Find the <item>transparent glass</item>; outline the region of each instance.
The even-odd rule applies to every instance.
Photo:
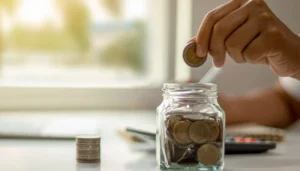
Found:
[[[214,84],[172,84],[165,83],[164,88],[163,101],[157,109],[157,154],[157,161],[161,170],[176,170],[219,171],[223,170],[224,164],[224,143],[225,113],[220,107],[217,101],[217,86]]]

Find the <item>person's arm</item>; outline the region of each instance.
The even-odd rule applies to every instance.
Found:
[[[224,110],[226,114],[226,124],[233,124],[249,122],[253,122],[264,125],[269,126],[279,127],[281,128],[289,126],[299,118],[300,118],[300,101],[296,100],[287,94],[283,89],[280,84],[278,84],[271,88],[260,90],[243,96],[235,97],[228,97],[220,94],[219,101],[220,105]]]
[[[199,57],[203,57],[208,55],[208,53],[212,56],[213,62],[216,67],[221,67],[225,64],[226,54],[228,53],[231,58],[237,63],[244,63],[263,64],[267,66],[276,74],[281,77],[291,77],[300,80],[300,38],[294,33],[275,15],[264,1],[265,0],[232,0],[216,8],[209,12],[204,18],[199,28],[198,34],[195,39],[197,44],[196,52]]]

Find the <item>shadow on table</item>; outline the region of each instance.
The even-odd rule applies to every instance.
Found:
[[[146,153],[144,150],[145,155],[144,155],[138,159],[134,161],[130,162],[125,165],[127,171],[155,171],[157,166],[156,158],[155,154],[155,150],[148,150]]]
[[[99,163],[77,163],[76,167],[76,171],[101,171],[101,164]]]

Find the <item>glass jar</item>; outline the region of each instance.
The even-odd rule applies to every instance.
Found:
[[[225,116],[224,112],[220,107],[217,101],[217,86],[214,84],[200,84],[198,83],[188,84],[165,83],[164,88],[163,101],[157,109],[157,135],[156,139],[157,145],[157,161],[161,170],[184,170],[219,171],[223,169],[224,165],[224,140]]]

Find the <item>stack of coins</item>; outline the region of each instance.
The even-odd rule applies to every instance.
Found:
[[[192,164],[198,162],[204,165],[211,165],[215,164],[219,161],[221,153],[222,135],[223,135],[222,122],[213,118],[199,119],[189,119],[185,118],[181,115],[172,115],[167,120],[167,134],[169,141],[170,152],[171,162],[179,163],[184,164]]]
[[[101,151],[100,146],[101,140],[100,136],[88,135],[84,135],[86,136],[78,136],[76,137],[77,157],[77,161],[80,162],[89,162],[93,163],[96,162],[100,162],[100,153]]]

